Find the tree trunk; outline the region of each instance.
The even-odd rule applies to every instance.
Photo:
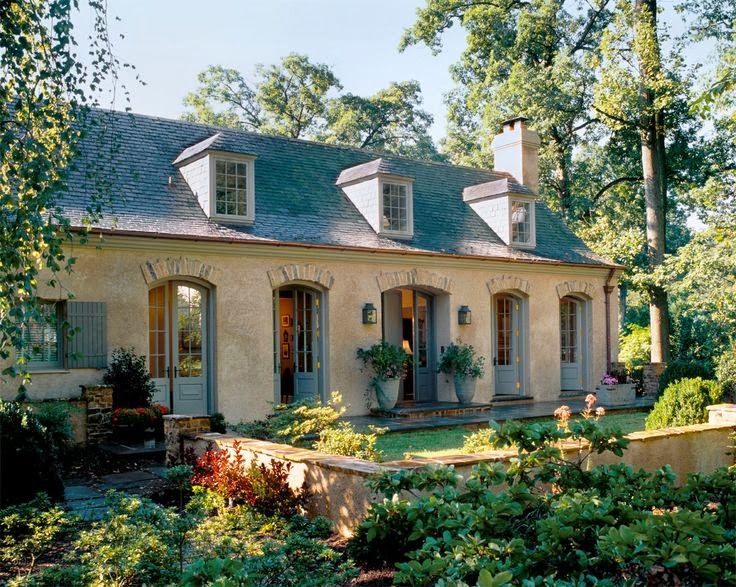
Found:
[[[553,128],[551,133],[552,139],[552,146],[554,154],[554,168],[555,190],[561,214],[566,217],[570,207],[570,175],[568,159],[568,152],[571,147],[564,145],[556,128]]]
[[[641,76],[641,153],[646,205],[646,227],[648,266],[650,273],[663,263],[666,243],[666,218],[665,143],[664,114],[660,111],[655,111],[655,96],[652,87],[654,80],[661,72],[661,58],[656,29],[657,0],[635,0],[635,13],[637,32],[641,45],[638,56]],[[662,287],[651,285],[650,293],[651,363],[660,363],[669,361],[669,318],[667,294]],[[648,56],[642,55],[642,51],[648,51]]]

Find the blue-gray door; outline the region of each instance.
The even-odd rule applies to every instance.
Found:
[[[506,295],[499,295],[494,298],[494,355],[493,359],[495,383],[495,394],[500,395],[518,394],[522,393],[521,376],[522,369],[521,360],[521,336],[520,303],[516,298]]]
[[[191,283],[171,282],[149,291],[149,367],[156,389],[153,401],[167,406],[175,414],[204,415],[209,412],[208,373],[208,334],[207,314],[208,292],[205,288]]]
[[[564,297],[560,302],[561,372],[561,391],[583,391],[583,355],[582,351],[583,305],[580,301],[570,297]]]

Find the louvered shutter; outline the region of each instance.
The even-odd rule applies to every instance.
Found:
[[[70,329],[74,331],[73,335],[67,342],[67,365],[69,369],[82,368],[105,368],[107,364],[106,302],[92,302],[70,301],[67,304],[67,321]]]

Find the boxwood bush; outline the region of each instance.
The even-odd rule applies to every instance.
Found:
[[[646,429],[650,430],[675,426],[682,426],[703,423],[708,421],[707,406],[721,402],[723,394],[722,388],[716,381],[695,378],[681,379],[669,385],[655,404],[646,421]]]

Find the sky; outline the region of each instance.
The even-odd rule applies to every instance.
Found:
[[[394,81],[416,80],[420,82],[424,99],[423,107],[434,116],[433,137],[438,139],[445,135],[445,111],[443,97],[453,86],[448,69],[459,57],[464,45],[464,34],[457,28],[448,32],[442,53],[435,57],[426,46],[411,47],[401,54],[397,49],[402,32],[414,22],[417,7],[424,4],[423,0],[220,0],[108,0],[109,14],[121,20],[110,19],[110,28],[115,37],[122,32],[124,38],[114,38],[116,56],[122,61],[132,63],[146,85],[137,84],[129,73],[120,76],[130,92],[131,109],[135,112],[177,119],[183,111],[182,98],[197,87],[196,75],[211,64],[234,68],[250,77],[256,64],[276,63],[289,52],[306,53],[313,62],[329,64],[347,92],[369,96]],[[89,14],[82,13],[78,23],[81,30],[89,28]],[[116,108],[126,107],[124,101],[118,98]]]

